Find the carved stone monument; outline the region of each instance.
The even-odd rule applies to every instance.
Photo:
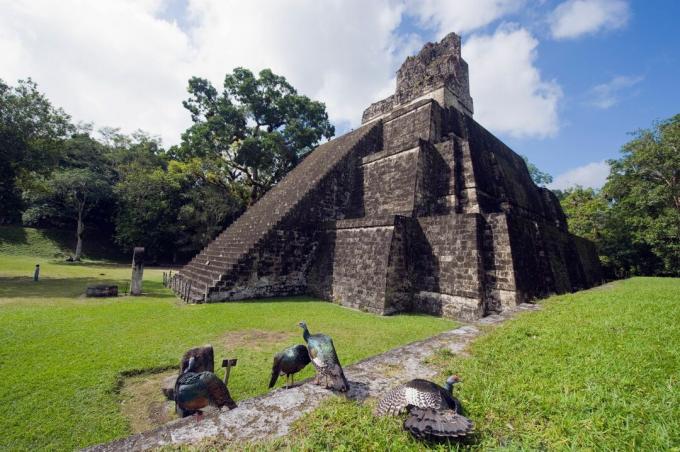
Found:
[[[132,275],[130,289],[130,295],[137,296],[141,295],[142,293],[143,272],[144,268],[144,253],[145,249],[142,247],[135,247],[133,252],[132,271]]]
[[[562,208],[552,192],[533,183],[523,159],[473,119],[473,103],[469,93],[467,64],[460,56],[460,37],[451,33],[438,43],[429,43],[415,56],[408,58],[398,71],[396,93],[367,107],[360,128],[321,145],[180,271],[177,287],[190,287],[189,302],[227,301],[249,298],[307,294],[379,314],[413,311],[464,319],[475,319],[536,298],[590,287],[602,281],[600,266],[593,243],[569,233]]]

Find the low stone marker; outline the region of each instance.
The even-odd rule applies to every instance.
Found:
[[[132,271],[132,276],[130,288],[130,295],[137,296],[142,295],[142,287],[144,264],[144,247],[135,247],[133,252]]]
[[[116,285],[98,284],[100,285],[96,285],[88,286],[86,290],[86,297],[118,297],[118,286]]]
[[[225,373],[224,380],[225,385],[228,385],[228,382],[230,374],[230,370],[231,368],[236,366],[237,362],[237,359],[226,359],[222,361],[222,365],[225,369]]]

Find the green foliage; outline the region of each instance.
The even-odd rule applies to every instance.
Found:
[[[123,373],[142,373],[151,369],[175,367],[184,351],[194,346],[212,342],[217,358],[237,357],[239,361],[229,380],[231,394],[237,401],[267,392],[273,354],[282,348],[303,341],[297,323],[304,319],[315,330],[332,335],[343,364],[349,364],[394,347],[453,328],[454,322],[432,317],[407,315],[380,317],[305,298],[196,305],[177,304],[177,298],[161,286],[161,270],[145,268],[144,296],[135,298],[81,299],[86,286],[95,282],[113,282],[124,288],[130,279],[130,265],[58,264],[32,256],[4,256],[0,257],[0,353],[0,404],[11,408],[11,415],[0,417],[0,450],[71,450],[126,436],[130,433],[129,426],[121,414],[119,389]],[[30,277],[35,263],[41,263],[41,281],[35,284]],[[299,378],[306,378],[314,374],[310,365]],[[3,365],[15,361],[21,365]]]
[[[551,183],[553,181],[553,177],[549,173],[541,171],[537,166],[530,162],[526,156],[522,155],[521,157],[525,162],[531,178],[534,183],[539,186],[544,186]]]
[[[468,415],[475,423],[476,436],[465,443],[431,444],[414,441],[401,427],[404,418],[374,419],[371,413],[371,401],[367,406],[348,401],[333,400],[300,419],[289,437],[269,443],[257,444],[254,450],[450,450],[675,450],[680,442],[680,330],[680,279],[660,278],[634,278],[596,289],[551,298],[542,302],[542,311],[522,314],[516,319],[501,325],[475,341],[464,356],[442,351],[430,362],[441,370],[438,381],[455,372],[463,379],[454,389]]]
[[[45,174],[57,160],[56,148],[59,141],[71,131],[70,118],[60,109],[54,108],[43,94],[37,90],[37,86],[30,78],[19,82],[14,88],[6,84],[0,79],[0,224],[18,221],[22,206],[21,199],[22,185],[29,185],[35,174]]]
[[[596,242],[601,241],[603,233],[607,226],[607,213],[609,206],[606,200],[601,196],[599,192],[591,188],[576,187],[576,188],[565,190],[561,201],[561,205],[568,218],[569,224],[569,228],[572,233]]]
[[[611,172],[606,184],[601,191],[578,187],[557,193],[568,219],[570,231],[594,241],[597,245],[601,260],[609,277],[618,278],[634,275],[680,275],[680,114],[658,123],[652,129],[637,131],[634,139],[622,148],[623,157],[609,161]]]
[[[207,163],[198,174],[204,180],[228,189],[237,182],[246,186],[250,194],[249,198],[251,203],[255,201],[297,164],[300,159],[314,148],[322,138],[332,138],[335,129],[330,123],[323,103],[317,102],[299,94],[286,80],[267,69],[261,71],[257,77],[249,70],[237,67],[233,73],[226,75],[222,94],[218,92],[209,81],[195,77],[190,79],[188,90],[192,97],[184,102],[185,108],[190,111],[194,124],[182,135],[182,145],[172,151],[184,162],[196,157]]]
[[[115,187],[115,192],[119,205],[116,221],[116,240],[125,249],[131,250],[135,246],[145,246],[152,258],[157,257],[162,250],[172,250],[181,226],[177,223],[181,202],[181,193],[186,182],[181,175],[170,173],[160,168],[149,171],[140,168],[128,171]]]
[[[622,148],[622,159],[610,161],[611,174],[603,190],[604,194],[612,204],[617,220],[621,222],[630,234],[630,240],[635,246],[646,246],[659,262],[657,271],[664,274],[680,275],[680,114],[669,119],[655,124],[653,128],[637,131],[634,139]]]

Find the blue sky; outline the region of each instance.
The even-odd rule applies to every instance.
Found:
[[[616,158],[621,145],[631,138],[627,133],[679,113],[680,34],[677,30],[680,2],[673,0],[640,1],[624,0],[359,0],[249,0],[99,0],[95,2],[36,0],[0,0],[0,77],[8,83],[31,76],[54,103],[64,108],[75,120],[119,128],[126,133],[141,128],[162,138],[166,146],[176,143],[191,119],[180,103],[186,96],[186,82],[191,75],[206,77],[219,87],[225,74],[238,65],[257,70],[267,67],[288,78],[302,93],[325,102],[339,133],[357,126],[365,106],[394,92],[394,73],[406,56],[416,53],[423,44],[455,31],[463,36],[463,56],[470,65],[471,90],[475,105],[475,118],[514,149],[556,177],[555,188],[577,184],[599,187],[606,176],[606,159]]]

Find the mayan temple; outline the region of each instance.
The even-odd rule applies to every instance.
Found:
[[[361,127],[318,147],[261,199],[187,264],[173,281],[173,289],[194,303],[305,294],[382,315],[408,311],[471,320],[535,298],[591,287],[601,282],[600,266],[593,243],[568,233],[566,218],[554,194],[533,184],[523,159],[473,119],[473,102],[469,93],[468,66],[461,56],[461,38],[452,32],[437,44],[428,43],[416,56],[407,58],[397,73],[396,93],[364,110]]]

